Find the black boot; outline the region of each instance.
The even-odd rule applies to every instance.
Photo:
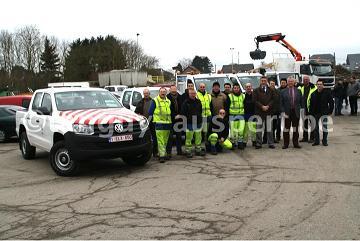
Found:
[[[211,154],[213,155],[217,155],[217,150],[215,145],[211,145]]]

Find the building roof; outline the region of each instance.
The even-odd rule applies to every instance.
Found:
[[[352,63],[356,63],[356,62],[360,63],[360,54],[349,54],[347,55],[346,64],[349,65]]]
[[[233,64],[233,67],[230,63],[229,65],[223,65],[222,70],[223,73],[230,73],[234,72],[232,71],[232,67],[235,73],[244,72],[254,69],[254,65],[252,64]]]
[[[195,74],[196,74],[200,73],[200,69],[199,71],[196,67],[190,65],[185,68],[184,69],[181,74],[187,74],[193,72]]]
[[[315,54],[311,56],[310,59],[316,59],[325,60],[331,62],[333,64],[335,64],[336,63],[335,58],[336,57],[332,54]]]

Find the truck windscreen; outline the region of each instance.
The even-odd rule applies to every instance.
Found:
[[[119,108],[123,106],[120,103],[110,92],[104,91],[69,91],[65,92],[60,92],[55,94],[55,100],[57,108],[60,111],[73,110],[88,109],[111,108]]]
[[[258,76],[240,76],[238,77],[243,88],[244,89],[245,89],[245,85],[248,83],[250,83],[252,85],[253,89],[254,89],[260,86],[260,78],[262,77]]]
[[[312,70],[314,75],[321,76],[332,76],[333,74],[333,70],[331,66],[332,65],[311,65]]]

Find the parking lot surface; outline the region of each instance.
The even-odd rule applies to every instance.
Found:
[[[196,157],[191,159],[175,156],[172,160],[162,164],[152,159],[146,166],[139,168],[128,167],[120,160],[96,160],[85,163],[79,176],[68,178],[56,176],[50,167],[47,153],[39,151],[35,159],[30,161],[22,158],[16,142],[0,144],[0,239],[360,239],[360,117],[334,117],[334,132],[329,134],[329,147],[320,146],[314,147],[307,143],[300,150],[291,148],[283,151],[279,143],[274,151],[265,147],[259,150],[249,147],[244,151],[225,152],[216,156]]]

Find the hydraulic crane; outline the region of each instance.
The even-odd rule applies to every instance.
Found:
[[[284,39],[285,37],[286,36],[280,33],[276,33],[274,34],[260,35],[254,38],[255,44],[256,42],[256,47],[255,51],[251,51],[250,54],[251,58],[255,60],[264,59],[266,56],[266,52],[259,49],[259,44],[260,42],[271,41],[275,41],[279,43],[283,46],[288,49],[296,61],[300,61],[304,60],[300,52],[296,50],[293,46]]]

